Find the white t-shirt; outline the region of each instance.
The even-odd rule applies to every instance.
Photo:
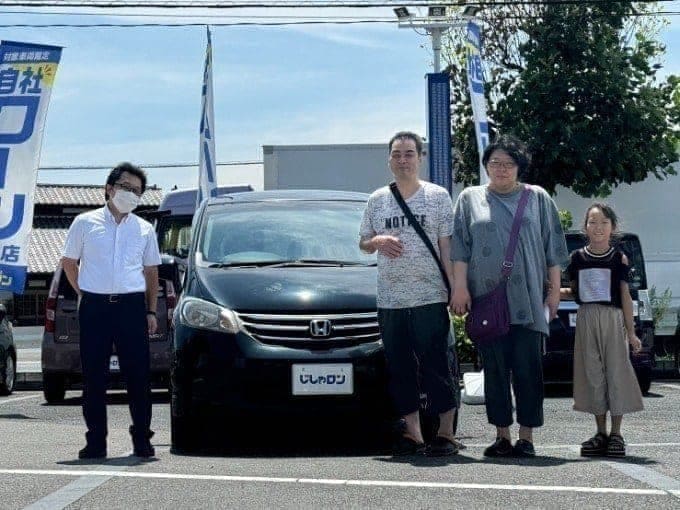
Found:
[[[146,285],[143,273],[143,266],[158,266],[161,262],[158,245],[154,229],[150,223],[133,214],[128,214],[118,225],[107,206],[78,215],[74,220],[67,235],[63,253],[64,257],[80,260],[78,284],[83,291],[101,294],[119,294],[145,291]]]
[[[434,303],[447,302],[447,291],[441,272],[426,245],[411,225],[393,196],[388,186],[375,191],[369,198],[360,229],[361,239],[369,239],[376,235],[391,235],[399,238],[404,246],[401,257],[391,259],[379,252],[377,257],[378,271],[377,294],[377,307],[382,308],[409,308]],[[438,238],[451,236],[453,232],[453,210],[451,198],[445,189],[437,185],[422,181],[421,186],[406,202],[415,217],[419,222],[439,255]]]

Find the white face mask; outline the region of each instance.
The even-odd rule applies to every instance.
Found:
[[[136,195],[132,192],[121,189],[117,189],[112,199],[113,204],[120,213],[125,214],[129,213],[133,210],[139,205],[141,198]]]

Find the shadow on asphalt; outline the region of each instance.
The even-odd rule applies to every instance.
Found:
[[[388,422],[382,423],[372,420],[363,423],[357,418],[311,415],[307,417],[275,418],[263,418],[259,420],[240,420],[236,418],[213,420],[212,426],[202,427],[198,446],[187,452],[172,451],[173,454],[206,457],[216,456],[261,457],[341,457],[387,455],[391,451],[392,427]],[[241,422],[235,425],[234,421]]]
[[[101,459],[77,459],[61,461],[56,462],[56,464],[70,466],[92,466],[94,465],[101,466],[119,467],[124,466],[128,467],[156,462],[160,459],[154,457],[145,459],[140,458],[133,455],[127,455],[129,456],[109,457]]]
[[[127,405],[128,403],[127,393],[125,391],[107,392],[107,405]],[[73,406],[82,406],[82,399],[80,394],[74,396],[65,398],[63,401],[51,404],[46,402],[42,402],[42,406],[46,407]],[[170,396],[169,391],[164,390],[152,391],[152,404],[170,404]]]

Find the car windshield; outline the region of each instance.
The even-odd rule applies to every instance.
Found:
[[[646,276],[643,256],[639,240],[635,235],[623,234],[621,238],[616,242],[616,246],[624,252],[628,258],[631,266],[630,279],[630,289],[647,289]],[[582,248],[586,242],[585,236],[577,233],[570,233],[566,235],[567,246],[570,253],[575,250]],[[563,272],[562,279],[562,286],[569,286],[567,274]]]
[[[211,266],[216,264],[228,266],[296,261],[348,264],[375,264],[376,256],[362,253],[358,246],[360,224],[365,203],[357,201],[268,201],[255,203],[217,204],[208,208],[202,226],[202,231],[198,249],[204,262]]]

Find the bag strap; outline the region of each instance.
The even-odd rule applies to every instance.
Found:
[[[389,187],[395,199],[412,226],[423,241],[435,260],[442,276],[447,290],[449,299],[451,295],[451,289],[447,274],[439,257],[431,241],[420,224],[415,218],[409,207],[404,200],[397,186],[396,182],[391,182]]]
[[[501,275],[505,280],[509,279],[511,273],[514,265],[514,253],[515,253],[519,238],[519,231],[521,227],[521,223],[531,190],[530,186],[526,185],[523,185],[524,187],[518,203],[517,209],[515,213],[503,264],[502,267]]]

